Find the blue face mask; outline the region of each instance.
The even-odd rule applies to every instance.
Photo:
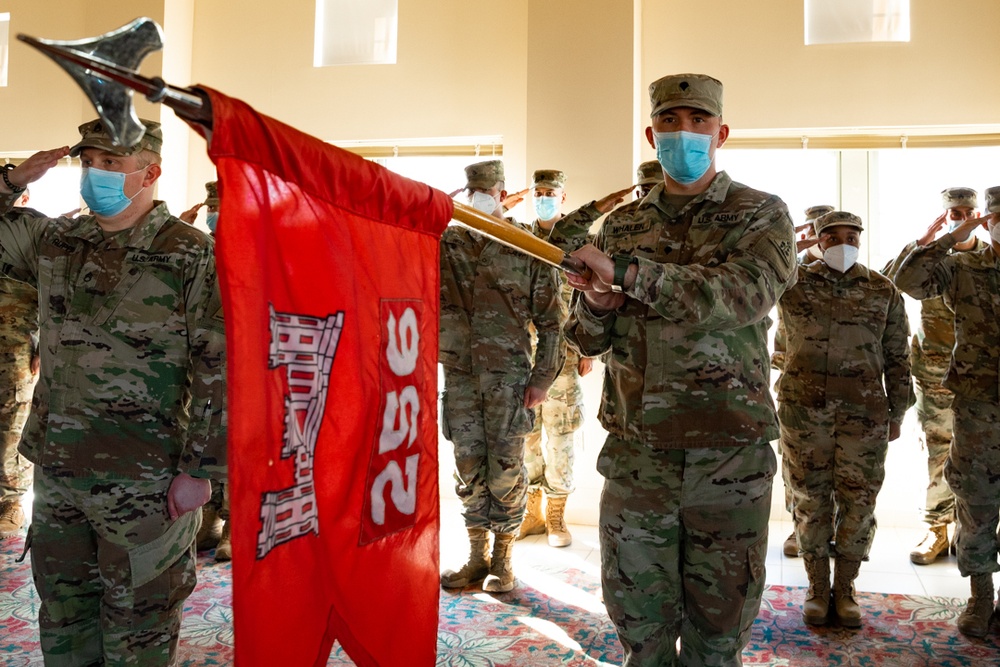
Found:
[[[214,235],[216,228],[218,217],[218,212],[208,212],[206,222],[210,230]]]
[[[712,162],[709,151],[715,136],[683,131],[654,133],[658,161],[669,177],[679,184],[688,185],[698,181],[708,170]]]
[[[81,195],[91,212],[104,217],[112,217],[126,210],[133,200],[126,196],[123,191],[126,176],[141,171],[126,173],[106,171],[92,167],[82,169],[80,188]]]
[[[535,211],[539,218],[544,221],[549,221],[558,215],[559,211],[560,198],[552,196],[533,196],[533,202]]]

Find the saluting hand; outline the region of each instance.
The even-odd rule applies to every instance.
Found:
[[[624,201],[626,196],[630,194],[639,185],[631,185],[629,187],[610,194],[599,200],[595,201],[595,206],[599,212],[603,214],[609,212]]]
[[[196,204],[192,207],[179,215],[178,218],[184,222],[193,225],[196,220],[198,211],[205,204],[202,202]]]
[[[531,191],[529,187],[520,191],[510,194],[508,194],[502,203],[505,209],[509,211],[522,202],[527,194]]]
[[[985,229],[988,229],[988,223],[994,214],[989,214],[983,217],[969,218],[963,221],[954,229],[951,232],[957,243],[961,243],[969,239],[976,227],[981,226]]]
[[[38,180],[50,169],[58,164],[59,160],[67,156],[70,150],[67,145],[60,148],[37,152],[9,172],[8,177],[12,184],[20,188],[26,188],[29,184]],[[6,185],[0,181],[0,188],[7,190]]]
[[[924,235],[917,240],[917,244],[922,247],[927,245],[933,241],[937,236],[937,235],[947,222],[947,211],[946,211],[936,218],[928,228]]]
[[[801,252],[811,247],[815,246],[819,244],[819,239],[815,237],[811,238],[805,239],[800,239],[796,241],[797,252]]]

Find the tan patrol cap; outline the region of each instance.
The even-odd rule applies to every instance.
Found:
[[[637,169],[637,182],[639,186],[654,185],[664,181],[662,167],[657,160],[642,162]]]
[[[217,181],[214,181],[205,183],[205,187],[207,195],[204,202],[206,206],[213,207],[218,207],[220,204],[217,188]]]
[[[77,157],[84,148],[95,148],[118,155],[129,156],[141,150],[147,150],[160,155],[162,145],[162,132],[160,123],[143,119],[139,120],[147,129],[137,145],[126,147],[115,145],[111,136],[106,130],[103,120],[96,119],[87,123],[80,125],[78,129],[82,137],[80,141],[70,149],[70,156]]]
[[[991,213],[1000,213],[1000,186],[996,186],[985,189],[986,210]]]
[[[833,206],[827,205],[818,205],[805,209],[806,222],[814,220],[822,216],[835,210]]]
[[[544,187],[556,189],[561,189],[565,187],[566,179],[564,172],[557,170],[550,170],[545,169],[541,170],[536,170],[533,175],[533,187]]]
[[[488,189],[493,187],[499,182],[504,180],[504,172],[502,160],[490,160],[469,165],[465,169],[467,180],[466,188],[481,188]]]
[[[721,82],[707,75],[689,74],[668,75],[650,84],[649,91],[652,117],[666,110],[677,107],[690,107],[703,110],[714,116],[721,116],[723,107],[723,86]]]
[[[844,211],[831,211],[821,216],[814,221],[814,226],[818,237],[825,229],[837,226],[847,226],[855,228],[859,230],[863,230],[863,225],[861,219],[857,215]]]
[[[943,209],[950,209],[960,207],[968,207],[974,209],[978,208],[978,200],[977,193],[974,189],[965,187],[954,187],[945,189],[941,193]]]

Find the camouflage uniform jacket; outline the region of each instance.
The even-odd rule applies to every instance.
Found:
[[[580,358],[576,351],[569,346],[566,341],[564,336],[562,336],[562,347],[565,358],[565,363],[562,369],[564,373],[576,374]],[[569,284],[564,272],[557,271],[560,289],[560,297],[562,301],[564,310],[568,313],[572,300],[574,290]],[[543,240],[548,240],[551,230],[546,230],[540,226],[536,220],[531,229],[532,233],[537,237]]]
[[[991,246],[978,251],[953,253],[954,237],[949,233],[926,246],[915,248],[903,262],[896,275],[896,286],[915,299],[943,296],[946,304],[954,313],[954,329],[956,341],[943,385],[955,394],[972,400],[1000,404],[1000,264]]]
[[[831,269],[821,260],[798,268],[798,281],[779,301],[779,323],[772,362],[782,372],[777,387],[779,401],[805,407],[822,408],[835,398],[865,414],[887,415],[892,423],[901,424],[906,411],[912,403],[910,367],[907,343],[909,332],[904,303],[900,293],[890,280],[860,264],[856,264],[844,274]]]
[[[38,317],[38,292],[32,285],[0,275],[0,351],[7,352],[23,349],[29,346],[33,353],[37,345]]]
[[[921,301],[921,312],[918,326],[911,340],[911,370],[914,377],[929,385],[940,385],[946,374],[955,340],[954,329],[954,314],[945,304],[943,297],[932,297]],[[903,262],[917,246],[915,241],[906,245],[898,256],[882,270],[882,274],[893,280]],[[953,248],[953,252],[978,252],[988,245],[977,238],[974,246],[966,251],[959,251]]]
[[[93,216],[40,218],[10,210],[10,200],[0,203],[0,271],[32,282],[39,291],[41,378],[34,395],[32,414],[19,450],[30,460],[56,475],[100,479],[167,479],[183,471],[197,477],[224,477],[226,460],[225,435],[224,333],[212,242],[205,234],[171,216],[162,202],[132,228],[106,237]]]
[[[441,236],[441,300],[439,361],[445,366],[476,375],[487,374],[504,377],[511,384],[526,384],[547,390],[561,371],[564,360],[561,329],[567,315],[559,296],[559,280],[555,268],[483,236],[457,226],[451,226]],[[537,349],[532,366],[532,338],[528,325],[533,323],[538,336]]]
[[[706,190],[677,211],[663,196],[663,184],[657,185],[643,200],[624,205],[609,214],[595,244],[609,254],[625,253],[638,259],[638,275],[621,309],[596,314],[579,298],[566,328],[568,340],[584,355],[595,356],[608,350],[600,416],[604,428],[618,437],[662,448],[726,447],[764,442],[778,438],[777,420],[768,384],[768,314],[786,288],[795,282],[795,246],[792,223],[785,205],[779,198],[732,181],[721,171]],[[574,213],[565,228],[589,226],[599,214],[592,204]]]

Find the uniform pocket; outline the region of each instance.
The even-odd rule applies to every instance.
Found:
[[[741,615],[740,626],[741,634],[749,632],[759,612],[760,602],[765,585],[765,577],[766,571],[765,566],[767,547],[767,533],[748,547],[746,557],[747,583],[747,591]]]

